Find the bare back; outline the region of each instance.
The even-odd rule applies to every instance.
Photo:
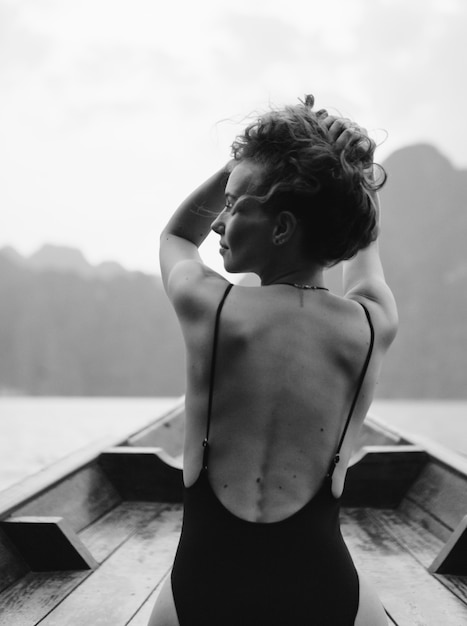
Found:
[[[326,291],[302,291],[291,286],[278,284],[259,288],[234,287],[228,297],[222,311],[216,361],[212,419],[210,431],[210,482],[220,501],[237,516],[253,521],[277,521],[295,512],[319,489],[333,456],[353,400],[370,341],[370,330],[363,308],[355,301],[338,297]],[[205,437],[215,311],[227,283],[216,279],[209,290],[203,315],[180,315],[187,346],[187,372],[185,466],[185,482],[188,486],[196,482],[202,463],[202,442]],[[341,460],[334,474],[333,490],[335,497],[341,494],[347,464],[355,439],[371,401],[382,356],[376,347],[342,449]]]

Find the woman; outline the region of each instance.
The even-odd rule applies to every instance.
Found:
[[[348,461],[373,395],[384,354],[395,336],[398,319],[394,299],[384,279],[378,251],[378,187],[373,176],[373,143],[362,129],[348,120],[313,111],[313,98],[309,95],[302,104],[267,113],[249,126],[233,145],[233,160],[186,199],[173,216],[161,237],[161,268],[165,287],[180,321],[187,352],[186,429],[184,460],[185,503],[183,530],[170,580],[166,581],[152,614],[150,626],[268,625],[373,626],[387,624],[384,610],[367,582],[356,571],[340,534],[338,514]],[[197,250],[212,229],[220,238],[220,250],[227,272],[254,272],[261,278],[261,287],[235,287],[202,263]],[[344,297],[335,296],[325,288],[323,269],[346,259],[343,272]]]

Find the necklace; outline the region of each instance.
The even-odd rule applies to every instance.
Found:
[[[295,287],[296,288],[304,290],[318,290],[329,291],[329,289],[325,287],[308,284],[291,283],[285,282],[287,283],[281,283],[279,284],[284,284]]]

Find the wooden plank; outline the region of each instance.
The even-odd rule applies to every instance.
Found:
[[[397,509],[398,512],[406,517],[411,519],[422,527],[426,528],[432,535],[436,537],[442,542],[447,541],[452,531],[447,525],[442,523],[438,518],[433,517],[430,511],[428,511],[418,505],[418,504],[407,497],[405,497]]]
[[[428,464],[408,492],[406,496],[407,501],[414,504],[426,514],[427,524],[431,516],[438,524],[432,526],[434,531],[440,523],[452,532],[467,513],[467,480],[465,475],[453,469],[433,461]],[[409,512],[410,508],[401,503],[405,510]],[[444,538],[451,533],[444,533]]]
[[[30,573],[9,588],[0,595],[0,624],[7,626],[36,626],[42,618],[81,583],[84,579],[90,575],[91,570],[78,572],[48,572]],[[62,625],[69,624],[66,619]],[[93,624],[92,619],[88,624]]]
[[[144,528],[139,530],[109,558],[65,600],[43,619],[40,626],[82,626],[87,623],[96,626],[121,626],[126,625],[168,572],[172,564],[180,533],[182,514],[180,505],[174,505],[169,509],[164,511]]]
[[[442,540],[439,539],[428,530],[411,518],[406,517],[405,515],[393,510],[381,510],[373,512],[374,516],[387,532],[425,568],[427,569],[444,544]]]
[[[378,522],[394,537],[396,541],[416,559],[424,568],[428,569],[436,556],[442,549],[444,542],[433,535],[429,530],[411,518],[406,517],[405,515],[395,511],[376,511],[372,513],[376,515]],[[455,576],[442,575],[436,576],[437,580],[462,601],[467,604],[467,576]]]
[[[17,508],[14,513],[17,517],[28,516],[53,516],[66,518],[74,532],[78,532],[118,504],[121,499],[116,489],[98,464],[94,463],[71,475],[26,504]]]
[[[78,587],[80,583],[92,573],[88,572],[67,572],[33,573],[29,574],[7,590],[0,597],[0,614],[11,620],[11,626],[31,626],[36,624],[58,605],[65,598]],[[144,519],[147,509],[143,504],[142,510],[146,509],[140,519],[139,533],[144,535],[151,527],[149,523],[160,525],[161,519],[156,521],[161,509],[159,505],[151,504],[152,510],[149,515],[149,519]],[[129,568],[126,574],[114,572],[121,586],[123,577],[128,576],[132,567],[136,569],[138,565],[134,563],[129,563]],[[69,621],[66,615],[62,624],[68,625]],[[97,623],[91,617],[88,622],[93,625]],[[108,548],[112,549],[112,542],[109,540]],[[106,622],[104,616],[102,624],[107,624],[113,622]],[[178,540],[178,532],[175,532],[176,540]],[[116,590],[116,598],[118,594],[118,584]],[[90,535],[88,530],[82,532]],[[155,553],[157,563],[157,547]],[[179,519],[182,513],[178,512]],[[10,626],[10,620],[6,622]],[[1,619],[0,624],[4,624]],[[152,532],[149,539],[153,536]]]
[[[183,448],[185,424],[185,410],[184,403],[179,406],[165,418],[150,426],[129,438],[126,445],[138,447],[157,447],[161,448],[168,454],[173,457],[179,457],[183,452]]]
[[[153,592],[148,598],[130,621],[127,626],[148,626],[149,620],[156,601],[162,587],[170,573],[170,571],[164,576],[156,588]]]
[[[143,528],[167,506],[165,504],[148,502],[123,502],[111,511],[79,534],[80,539],[99,564],[107,558],[137,530]]]
[[[8,536],[32,571],[86,570],[95,568],[97,563],[85,546],[63,518],[57,517],[14,517],[0,523],[3,530]]]
[[[467,622],[467,606],[453,595],[421,566],[385,529],[375,518],[374,511],[367,509],[343,509],[342,514],[342,531],[353,557],[358,570],[372,580],[384,605],[397,624],[415,626],[458,626]]]
[[[429,568],[429,572],[440,574],[467,575],[467,514],[458,525],[440,551]]]
[[[135,434],[133,429],[128,429],[128,432],[110,436],[95,442],[57,462],[0,493],[0,519],[11,514],[26,503],[48,490],[54,485],[61,482],[70,475],[76,472],[93,461],[102,450],[121,445]],[[183,404],[183,400],[171,398],[158,398],[158,404],[160,411],[159,415],[148,416],[148,424],[153,424],[162,421],[180,409]],[[147,425],[140,429],[145,431]]]
[[[453,469],[467,478],[467,457],[455,452],[436,442],[429,437],[417,435],[416,433],[407,431],[399,426],[396,427],[384,419],[371,413],[367,415],[366,421],[371,425],[373,424],[394,435],[401,438],[401,442],[417,445],[423,448],[436,463],[443,464],[448,468]]]
[[[451,592],[462,600],[467,605],[467,576],[444,575],[440,575],[434,574],[434,578],[435,578],[442,584],[448,588]]]
[[[29,568],[20,555],[17,550],[5,534],[0,529],[0,593],[29,571]]]
[[[183,481],[181,465],[159,448],[139,447],[119,447],[103,452],[99,458],[99,462],[104,470],[118,490],[124,500],[144,500],[170,502],[181,502],[183,498]]]
[[[402,440],[400,436],[383,428],[379,425],[371,420],[371,418],[367,418],[364,423],[359,433],[358,440],[355,449],[357,450],[362,447],[374,445],[398,445],[408,443],[404,440]]]
[[[386,614],[389,621],[389,624],[392,625],[399,626],[399,625],[392,617],[387,611]]]
[[[411,445],[400,445],[396,446],[370,446],[363,448],[353,458],[347,473],[346,484],[342,502],[344,506],[368,506],[384,508],[392,508],[398,505],[428,460],[428,456],[421,448]]]

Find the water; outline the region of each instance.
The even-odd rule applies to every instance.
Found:
[[[177,400],[173,398],[23,398],[9,398],[0,398],[0,491],[5,488],[82,448],[99,441],[106,441],[110,437],[119,437],[123,439],[130,433],[144,427],[153,419],[171,408]]]
[[[89,444],[114,436],[123,438],[129,433],[143,427],[155,417],[170,409],[177,400],[173,398],[136,399],[132,398],[0,398],[0,490],[9,486]],[[370,411],[393,427],[437,443],[459,454],[467,456],[467,402],[404,401],[376,401]]]
[[[373,403],[371,413],[382,418],[389,425],[405,433],[409,436],[413,435],[423,444],[424,440],[428,443],[433,442],[457,454],[467,457],[467,401],[424,401],[394,400],[386,401],[378,400]]]

